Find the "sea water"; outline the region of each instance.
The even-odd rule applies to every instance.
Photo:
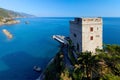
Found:
[[[56,35],[57,34],[67,36],[69,36],[69,21],[75,19],[73,18],[61,18],[57,17],[59,18],[29,18],[17,19],[21,21],[19,24],[9,25],[5,25],[0,27],[0,80],[35,80],[41,74],[36,72],[33,69],[34,66],[39,66],[43,69],[45,69],[46,66],[50,59],[54,57],[55,55],[59,50],[59,43],[56,41],[52,39],[52,35]],[[120,44],[120,18],[103,18],[103,42],[106,44]],[[13,39],[9,39],[3,34],[2,29],[7,29],[12,35],[13,33]],[[26,24],[26,21],[30,23]]]

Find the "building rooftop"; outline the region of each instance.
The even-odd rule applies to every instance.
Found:
[[[100,17],[89,18],[83,17],[85,18],[75,18],[74,21],[70,21],[70,23],[77,24],[91,24],[94,23],[92,24],[101,23],[102,25],[102,18]]]

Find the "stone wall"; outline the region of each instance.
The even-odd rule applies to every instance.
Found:
[[[102,18],[75,18],[75,20],[70,22],[70,37],[72,41],[74,46],[76,47],[74,48],[78,51],[76,52],[81,52],[90,51],[94,53],[95,53],[95,49],[97,48],[102,49]],[[79,50],[77,49],[78,45],[76,44],[79,44]],[[74,34],[76,34],[76,38],[75,36]],[[91,30],[92,27],[92,32]],[[92,41],[91,39],[92,36]]]

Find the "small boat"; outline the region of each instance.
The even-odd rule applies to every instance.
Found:
[[[39,66],[35,66],[34,65],[33,70],[37,72],[41,72],[41,68]]]

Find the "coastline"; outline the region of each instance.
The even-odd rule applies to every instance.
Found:
[[[61,71],[63,71],[68,63],[66,62],[66,56],[65,56],[64,49],[66,49],[66,46],[65,45],[64,46],[60,46],[60,50],[57,52],[57,54],[49,61],[49,63],[47,64],[46,68],[42,72],[39,77],[36,80],[58,80],[59,78],[58,78],[58,75],[61,75]],[[51,76],[51,78],[49,78]],[[48,76],[49,76],[49,77]]]
[[[44,80],[45,77],[45,73],[47,67],[48,68],[51,63],[53,63],[53,62],[55,58],[54,56],[48,63],[45,69],[42,71],[40,75],[36,80]]]
[[[28,75],[23,75],[23,74],[26,74],[27,71],[25,71],[24,65],[27,66],[29,68],[30,64],[35,65],[38,64],[38,66],[40,66],[41,67],[45,61],[44,60],[46,60],[46,58],[45,59],[42,59],[40,58],[40,59],[36,59],[36,58],[30,58],[31,56],[26,54],[29,54],[29,53],[24,53],[24,52],[15,52],[15,50],[13,49],[14,51],[13,52],[14,55],[15,53],[19,53],[19,54],[16,54],[16,56],[13,55],[12,54],[9,56],[8,55],[5,55],[5,57],[8,60],[7,63],[11,63],[12,64],[13,63],[17,64],[18,63],[18,60],[21,60],[22,58],[25,58],[25,60],[23,60],[27,62],[28,59],[28,62],[36,62],[36,63],[30,63],[30,64],[28,63],[28,65],[26,65],[26,63],[23,62],[22,64],[22,61],[20,62],[20,65],[23,65],[22,67],[21,66],[17,66],[17,68],[14,68],[14,65],[13,68],[10,70],[12,72],[13,70],[17,72],[21,71],[22,74],[16,73],[16,75],[20,75],[21,76],[20,78],[22,79],[23,78],[23,80],[24,80],[24,78],[28,77],[29,78],[29,77],[32,77],[32,79],[35,78],[34,80],[39,77],[39,73],[33,71],[33,66],[29,70],[30,72],[28,72],[29,74]],[[19,27],[20,29],[18,29],[18,31],[16,31],[17,34],[24,35],[24,33],[20,33],[21,31],[20,31],[21,28],[22,30],[25,28],[24,26],[27,26],[26,24],[23,23],[23,24],[18,24],[15,27],[13,27],[13,29],[12,28],[13,25],[7,26],[7,27],[5,27],[6,29],[8,29],[10,32],[13,33],[13,40],[12,40],[12,45],[11,44],[9,45],[10,42],[7,44],[8,48],[6,47],[6,45],[4,46],[4,44],[1,44],[2,47],[0,48],[3,49],[3,48],[6,49],[6,52],[8,50],[8,53],[9,53],[9,48],[13,47],[15,43],[16,45],[19,45],[22,48],[20,50],[24,48],[24,49],[26,49],[26,51],[28,51],[25,47],[28,47],[29,48],[29,45],[28,46],[25,45],[23,46],[23,44],[20,45],[19,41],[23,41],[20,38],[18,42],[16,42],[16,41],[14,42],[14,40],[16,40],[16,39],[14,39],[17,36],[19,37],[19,35],[14,34],[13,30],[14,28],[17,28],[17,26],[19,26],[20,25],[20,27]],[[116,39],[116,37],[114,36],[115,35],[115,32],[113,30],[111,30],[111,27],[112,27],[112,29],[113,29],[113,26],[112,25],[110,27],[108,27],[108,22],[110,22],[110,24],[112,23],[111,19],[109,20],[108,19],[105,19],[105,30],[104,32],[106,35],[105,35],[105,39],[107,40],[105,42],[107,42],[108,41],[108,43],[112,44],[112,42],[114,42],[114,41],[112,41],[111,42],[108,40],[108,37],[110,39],[110,38],[115,38]],[[66,34],[67,33],[67,29],[65,31],[64,26],[68,26],[68,24],[65,23],[66,22],[64,19],[63,23],[62,23],[64,26],[61,26],[59,27],[59,31],[57,31],[58,29],[57,30],[55,28],[58,28],[58,26],[57,25],[60,25],[60,24],[53,25],[53,24],[49,24],[49,26],[51,26],[50,28],[53,28],[48,31],[52,31],[52,29],[55,29],[55,32],[52,32],[51,35],[56,33],[59,33],[60,34],[60,31],[66,32],[65,35],[68,35]],[[33,33],[34,35],[32,35],[29,37],[26,38],[27,40],[24,41],[25,43],[27,43],[27,41],[31,40],[31,38],[37,39],[38,40],[39,39],[40,40],[41,38],[43,38],[44,33],[46,35],[46,33],[43,32],[43,33],[37,33],[35,34],[35,33]],[[37,46],[35,45],[35,46],[33,46],[33,48],[37,48],[40,47],[39,49],[42,49],[41,52],[40,51],[38,53],[35,53],[33,50],[34,53],[30,53],[35,56],[37,55],[40,54],[40,56],[43,56],[43,55],[46,56],[45,52],[43,54],[42,51],[44,50],[45,51],[46,50],[46,52],[49,52],[49,50],[46,50],[46,48],[43,48],[43,46],[41,47],[40,46]],[[48,55],[49,56],[52,57],[55,56],[58,51],[58,48],[56,48],[56,45],[58,45],[58,43],[56,44],[56,42],[55,41],[53,42],[55,44],[49,45],[52,46],[52,48],[54,48],[54,51],[51,52],[50,53],[47,53]],[[5,78],[6,79],[8,78],[8,79],[11,79],[11,76],[13,76],[14,75],[14,72],[10,74],[9,74],[10,72],[9,71],[3,71],[3,73],[1,73],[0,75],[2,75],[4,79]],[[21,20],[21,22],[24,22],[24,21],[30,21],[30,23],[29,26],[31,26],[31,23],[33,23],[32,21],[34,20],[31,21],[31,19],[26,19],[24,20],[24,19],[20,19]],[[49,20],[49,22],[51,22],[51,23],[56,23],[59,22],[60,23],[62,21],[60,20],[59,21],[57,20],[57,21],[53,20],[51,21]],[[49,40],[49,37],[48,36],[51,36],[49,35],[47,36],[47,39],[45,38],[46,41],[47,43],[45,45],[46,45],[52,42],[49,41],[49,43],[47,41]],[[116,33],[119,32],[119,28],[118,27],[116,27],[116,25],[113,24],[115,29],[118,30]],[[36,37],[31,37],[38,34],[43,34],[43,35],[40,35],[40,38],[39,38],[36,36]],[[46,23],[42,23],[43,22],[43,19],[40,19],[42,22],[39,23],[42,23],[43,26],[46,26]],[[113,31],[113,34],[112,34],[110,37],[109,36],[106,36],[108,34]],[[4,55],[5,53],[4,51],[2,52],[2,50],[1,50],[1,56],[3,54]],[[37,23],[34,23],[35,25],[32,28],[35,26],[39,26],[39,24],[38,25],[36,25]],[[117,22],[116,18],[113,23]],[[39,30],[38,31],[43,29],[41,29],[43,27],[39,28]],[[119,39],[119,37],[117,37],[118,41],[120,41]],[[0,37],[4,40],[5,38]],[[46,20],[44,19],[44,21],[48,21],[48,20]],[[5,41],[3,41],[3,43],[6,43]],[[29,43],[30,45],[32,45],[32,43]],[[38,18],[35,19],[35,20],[38,20]],[[39,42],[42,45],[42,42]],[[52,26],[56,26],[54,28]],[[28,27],[26,29],[29,31],[29,29],[27,29]],[[44,27],[44,29],[47,27]],[[29,33],[26,33],[26,34],[29,34]],[[38,43],[35,43],[35,44],[38,44]],[[109,29],[109,31],[107,29]],[[47,47],[49,47],[48,45]],[[53,47],[54,45],[55,47]],[[50,50],[51,48],[49,48]],[[40,53],[42,53],[42,55]],[[14,59],[14,61],[12,59]],[[38,62],[36,62],[37,60]],[[47,65],[47,63],[45,65]],[[5,78],[6,76],[7,78]],[[10,29],[7,28],[10,28]],[[32,32],[32,29],[31,29]],[[43,71],[44,69],[42,70]],[[106,29],[106,28],[108,28]],[[53,40],[51,39],[51,40]],[[36,42],[34,41],[34,42]],[[24,47],[24,46],[26,46]],[[24,55],[26,55],[24,56]],[[11,66],[12,67],[12,65]],[[36,76],[38,76],[36,77]],[[23,77],[21,78],[21,77]],[[22,20],[23,20],[23,21]],[[64,24],[63,23],[64,23]],[[2,27],[1,27],[2,28]],[[4,28],[4,27],[3,28]],[[62,29],[63,29],[63,30]],[[41,31],[42,32],[42,31]],[[56,32],[57,31],[57,32]],[[15,36],[14,36],[15,35]],[[113,36],[112,35],[113,35]],[[41,40],[42,41],[42,40]],[[31,41],[30,41],[31,42]],[[54,42],[55,42],[55,43]],[[117,44],[117,43],[116,43]],[[22,45],[22,46],[21,45]],[[17,46],[16,46],[17,47]],[[46,47],[46,46],[45,46]],[[58,47],[58,46],[57,46]],[[43,48],[43,49],[42,48]],[[47,48],[48,49],[48,48]],[[44,50],[45,49],[45,50]],[[57,50],[57,51],[56,50]],[[14,52],[15,52],[15,53]],[[56,52],[56,53],[55,53]],[[35,54],[35,55],[34,54]],[[54,54],[54,55],[53,55]],[[52,55],[52,56],[51,56]],[[10,58],[9,58],[10,57]],[[19,58],[20,57],[20,58]],[[50,60],[49,60],[50,61]],[[9,62],[8,61],[9,61]],[[4,65],[3,66],[4,66]],[[45,66],[46,67],[46,66]],[[22,69],[21,69],[22,68]],[[27,70],[28,70],[28,69]],[[33,71],[33,72],[32,72]],[[7,72],[7,73],[6,73]],[[31,73],[30,73],[31,72]],[[41,73],[40,73],[41,74]],[[25,77],[24,77],[25,76]]]
[[[20,20],[16,20],[11,18],[1,18],[0,21],[0,26],[5,25],[17,24],[20,23]],[[7,38],[12,39],[13,37],[13,36],[8,30],[4,29],[2,31],[6,36]]]
[[[21,22],[18,20],[10,20],[8,21],[0,21],[0,26],[5,25],[16,24]]]

